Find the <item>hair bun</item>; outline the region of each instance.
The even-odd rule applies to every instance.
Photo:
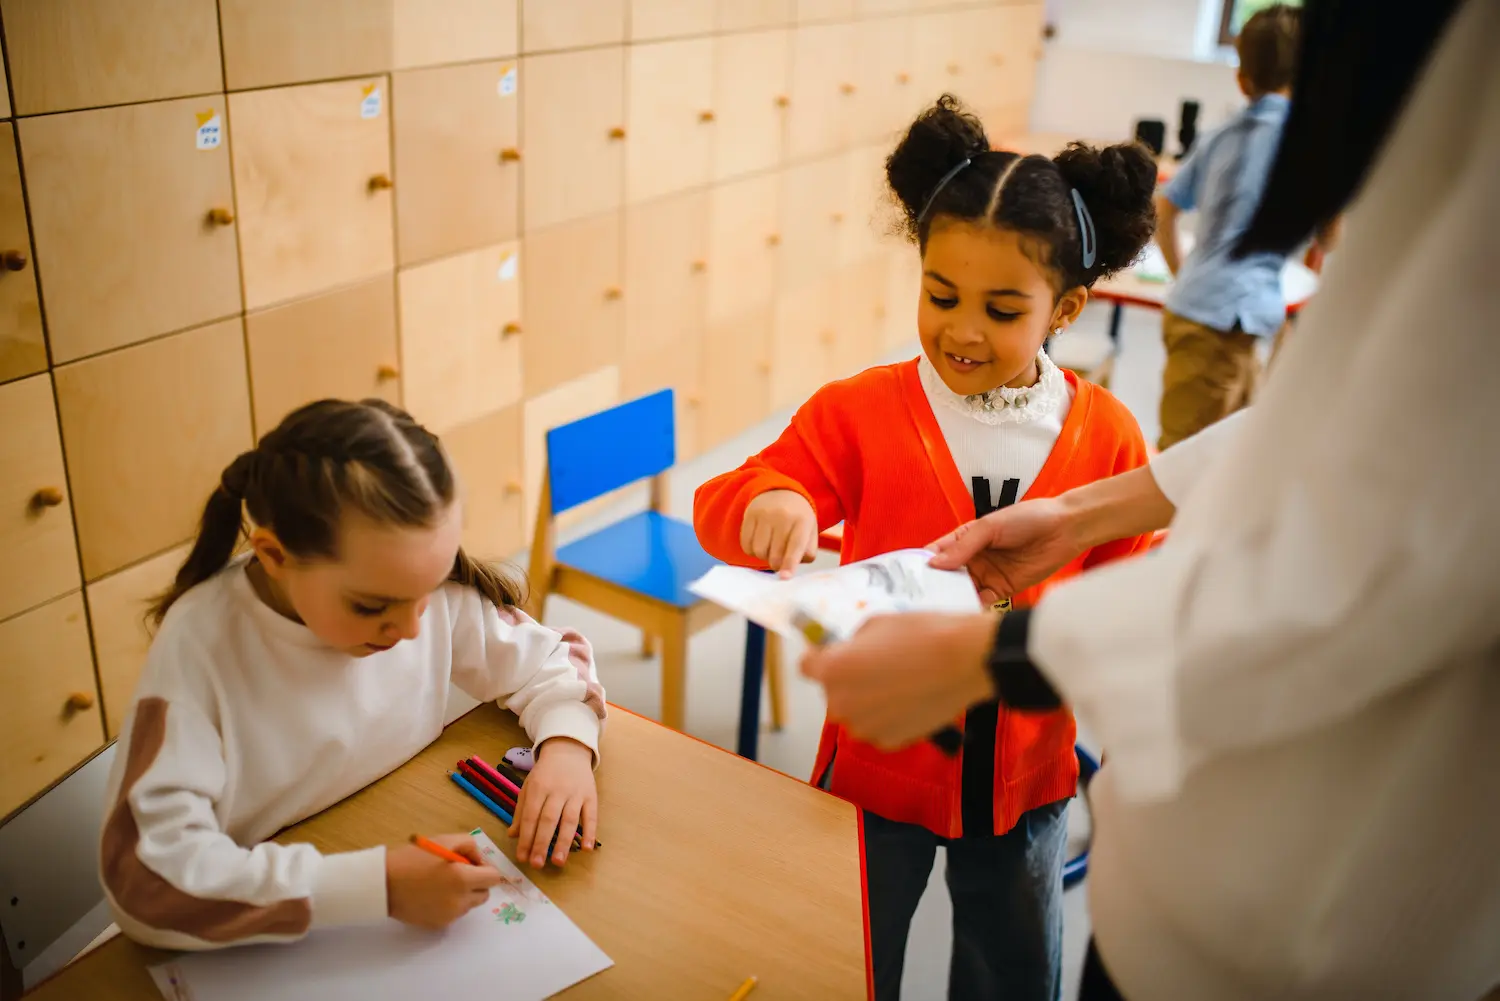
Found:
[[[1157,165],[1145,148],[1133,142],[1098,148],[1074,141],[1053,159],[1063,177],[1082,197],[1094,221],[1099,256],[1090,274],[1094,277],[1103,277],[1130,266],[1137,259],[1154,232],[1156,220],[1153,199],[1157,176]]]
[[[978,118],[964,108],[959,100],[951,94],[944,94],[935,104],[924,110],[912,124],[899,144],[886,160],[887,180],[892,191],[904,208],[909,235],[916,237],[919,214],[944,176],[965,160],[970,160],[990,150],[990,143]]]

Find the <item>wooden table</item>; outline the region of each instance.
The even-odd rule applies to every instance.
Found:
[[[748,975],[761,978],[753,1000],[856,1001],[867,997],[864,920],[857,813],[852,805],[786,776],[611,706],[599,772],[601,850],[572,858],[564,870],[525,871],[615,962],[614,967],[560,995],[569,1001],[627,998],[725,1000]],[[307,841],[328,852],[404,842],[414,831],[432,834],[483,828],[513,856],[513,845],[495,820],[446,778],[456,761],[471,753],[496,761],[508,747],[526,742],[514,717],[487,703],[451,724],[439,739],[390,776],[278,836],[278,841]],[[145,969],[165,956],[117,937],[26,995],[36,1001],[161,1000]]]

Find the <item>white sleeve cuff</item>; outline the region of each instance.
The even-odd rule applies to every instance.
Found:
[[[599,761],[599,739],[603,723],[594,711],[583,703],[565,700],[561,700],[538,707],[534,705],[528,708],[522,722],[536,747],[552,737],[566,737],[579,742],[593,751],[595,768]]]
[[[369,849],[322,856],[314,881],[312,899],[312,926],[317,927],[374,923],[388,917],[386,885],[386,850],[383,846]]]
[[[1241,410],[1152,457],[1149,466],[1152,475],[1161,491],[1175,507],[1181,508],[1192,489],[1220,455],[1228,448],[1247,410]]]
[[[1167,545],[1145,558],[1105,566],[1052,587],[1032,612],[1027,650],[1040,670],[1091,733],[1098,737],[1121,795],[1130,799],[1153,800],[1171,796],[1180,786],[1186,764],[1178,727],[1172,607],[1177,576],[1177,556]]]

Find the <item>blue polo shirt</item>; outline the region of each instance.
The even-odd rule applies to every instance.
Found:
[[[1204,138],[1163,189],[1163,195],[1181,210],[1200,212],[1196,241],[1166,299],[1166,309],[1190,320],[1224,332],[1239,328],[1253,335],[1274,335],[1287,317],[1280,279],[1286,255],[1260,252],[1237,260],[1231,256],[1235,244],[1248,227],[1262,195],[1280,140],[1290,104],[1289,98],[1271,93],[1256,100],[1220,129]]]

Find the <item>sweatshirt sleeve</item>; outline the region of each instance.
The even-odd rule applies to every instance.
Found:
[[[144,945],[181,950],[204,950],[239,944],[293,941],[314,927],[380,921],[387,916],[384,848],[325,855],[308,844],[240,846],[222,830],[214,807],[226,789],[225,736],[219,730],[213,705],[176,664],[159,665],[149,672],[118,742],[100,844],[100,878],[115,919],[126,934]],[[154,649],[158,662],[170,655]]]
[[[791,490],[806,498],[815,510],[820,533],[842,522],[846,514],[835,477],[818,442],[816,414],[821,407],[826,389],[813,397],[796,415],[778,440],[731,472],[711,479],[696,490],[693,509],[694,528],[700,543],[708,554],[728,564],[764,568],[764,564],[745,553],[739,541],[747,507],[759,495],[774,490]]]
[[[516,607],[499,608],[471,588],[448,584],[446,594],[453,611],[453,683],[476,700],[497,701],[516,714],[535,745],[553,737],[569,737],[592,749],[598,762],[600,732],[606,715],[605,692],[598,680],[590,643],[574,630],[554,630],[540,624]]]

